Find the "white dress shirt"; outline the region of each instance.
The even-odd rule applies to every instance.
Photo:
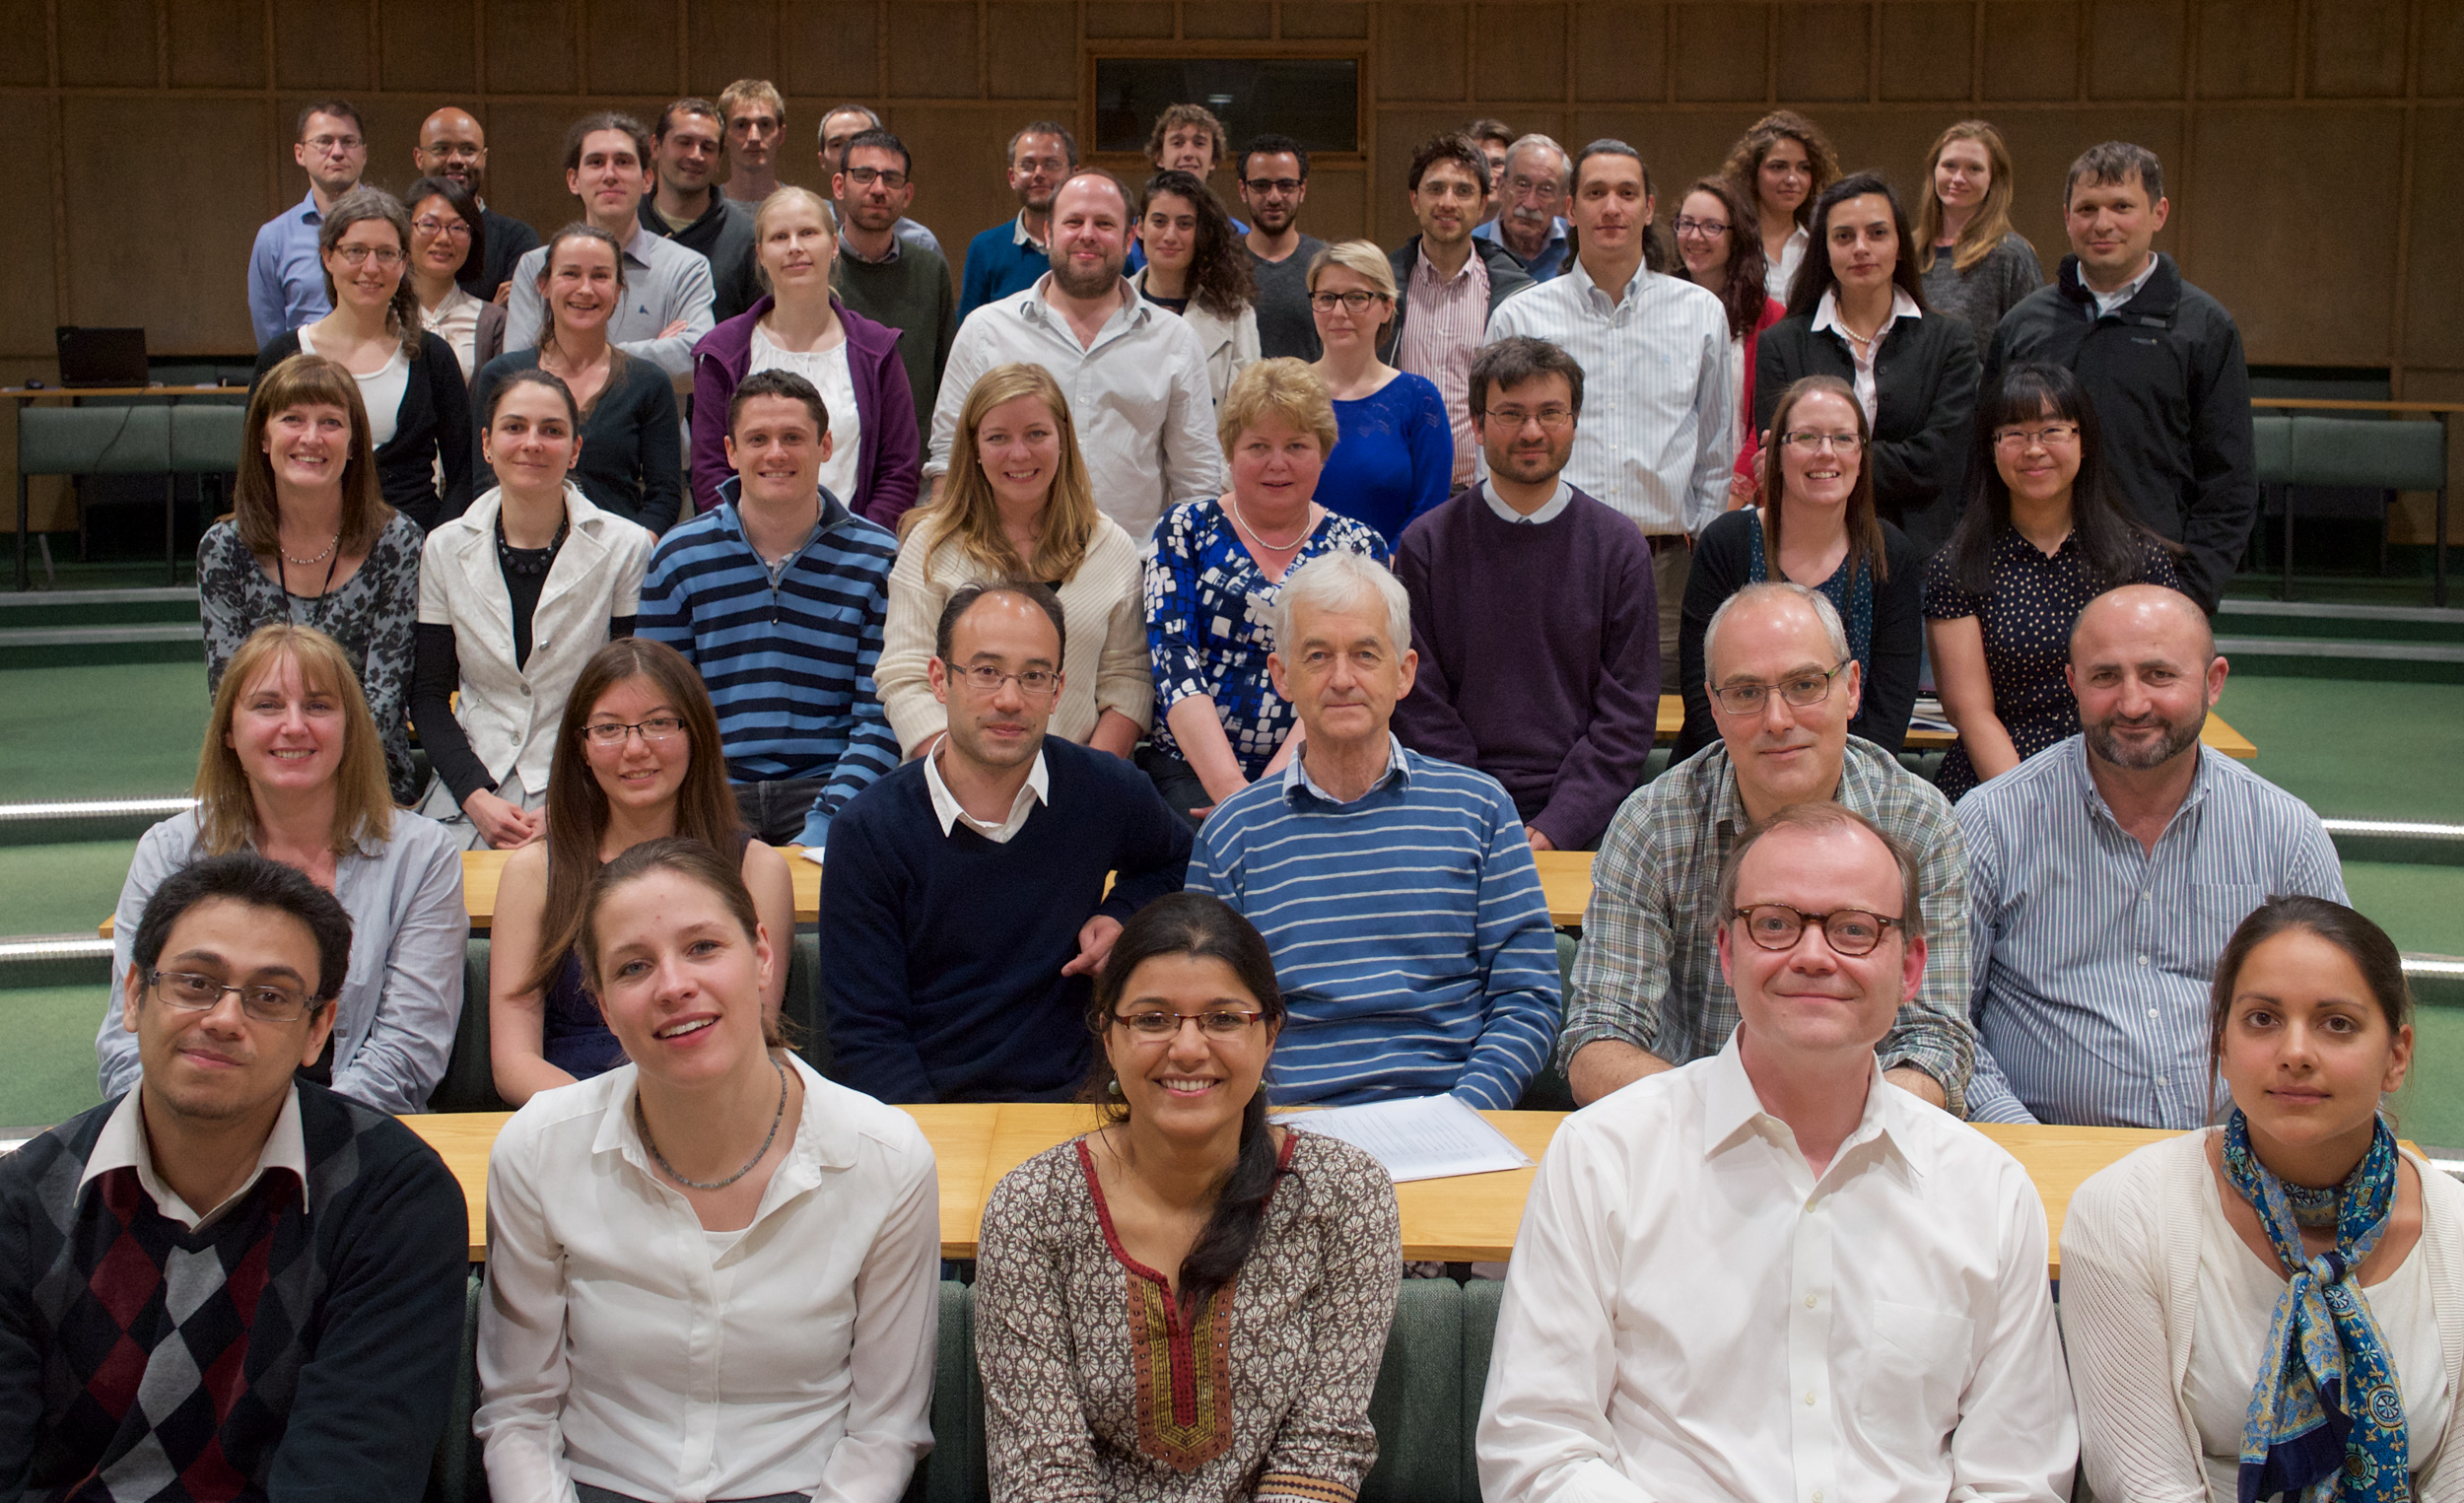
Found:
[[[107,1119],[96,1141],[77,1185],[80,1195],[87,1184],[114,1168],[134,1168],[141,1186],[164,1217],[178,1221],[193,1234],[241,1199],[271,1170],[288,1170],[298,1179],[302,1214],[309,1212],[308,1168],[296,1084],[289,1091],[248,1177],[213,1207],[202,1210],[192,1207],[157,1174],[143,1121],[140,1090],[130,1089]]]
[[[924,756],[927,789],[936,818],[946,838],[959,822],[993,844],[1005,844],[1017,833],[1037,806],[1050,801],[1049,774],[1044,756],[1039,748],[1027,777],[1014,797],[1005,819],[997,823],[981,820],[971,814],[948,788],[937,767],[943,747],[938,745]]]
[[[1860,348],[1839,318],[1836,289],[1826,290],[1817,306],[1811,327],[1812,332],[1836,331],[1851,357],[1854,370],[1852,386],[1870,431],[1877,420],[1876,355],[1893,324],[1901,318],[1921,319],[1923,312],[1905,291],[1893,285],[1890,310],[1875,331],[1870,342]]]
[[[1793,230],[1784,245],[1781,257],[1776,263],[1766,261],[1765,282],[1766,296],[1786,306],[1796,273],[1803,263],[1810,244],[1810,236],[1806,227],[1800,226]]]
[[[1135,539],[1146,539],[1165,510],[1185,502],[1219,497],[1226,489],[1224,457],[1215,430],[1213,400],[1204,352],[1197,334],[1180,316],[1144,301],[1125,280],[1119,284],[1122,301],[1090,345],[1082,346],[1064,317],[1044,300],[1052,278],[1048,271],[1031,288],[977,307],[959,330],[937,394],[925,477],[936,478],[947,472],[961,410],[977,379],[993,367],[1014,362],[1040,365],[1057,379],[1066,397],[1098,507]]]
[[[2017,1161],[1973,1129],[1872,1074],[1863,1119],[1817,1178],[1786,1126],[1764,1111],[1732,1039],[1719,1055],[1638,1082],[1568,1119],[1547,1151],[1525,1210],[1503,1298],[1476,1443],[1481,1492],[1489,1501],[1858,1503],[2068,1499],[2078,1446],[2072,1403],[2048,1287],[2046,1220],[2036,1191]]]
[[[1726,312],[1717,296],[1685,279],[1639,268],[1614,306],[1578,258],[1563,275],[1509,298],[1488,316],[1487,340],[1527,334],[1555,342],[1580,364],[1585,374],[1584,402],[1564,479],[1612,507],[1649,534],[1693,533],[1726,511],[1729,473],[1734,460],[1736,406]],[[1477,472],[1488,474],[1483,454]]]
[[[443,338],[454,352],[466,384],[475,372],[476,336],[482,303],[456,284],[449,284],[445,298],[434,308],[422,307],[423,328]]]
[[[477,1356],[483,1399],[473,1422],[499,1503],[570,1503],[580,1482],[656,1503],[811,1493],[815,1503],[895,1503],[932,1439],[928,1421],[937,1327],[938,1198],[932,1150],[909,1115],[828,1081],[789,1058],[805,1088],[799,1125],[748,1229],[714,1239],[682,1194],[653,1173],[635,1124],[636,1065],[539,1094],[512,1118],[493,1145],[488,1185],[488,1297],[479,1314]]]
[[[2158,263],[2156,255],[2150,251],[2144,266],[2129,282],[2109,293],[2097,293],[2089,289],[2093,307],[2088,316],[2091,320],[2110,314],[2136,297],[2153,275]]]

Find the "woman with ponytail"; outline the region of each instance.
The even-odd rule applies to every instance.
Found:
[[[1097,982],[1088,1021],[1099,1051],[1092,1089],[1107,1121],[1101,1129],[1033,1158],[1002,1179],[984,1210],[978,1269],[977,1349],[987,1406],[992,1492],[996,1503],[1057,1497],[1271,1503],[1352,1496],[1377,1456],[1368,1409],[1401,1273],[1398,1208],[1388,1172],[1367,1154],[1332,1139],[1268,1125],[1264,1075],[1286,1013],[1266,942],[1244,919],[1214,897],[1182,892],[1148,903],[1123,929]],[[1176,1395],[1192,1396],[1194,1418],[1176,1417]]]
[[[2227,941],[2213,973],[2211,1070],[2231,1092],[2224,1125],[2151,1144],[2088,1179],[2072,1198],[2062,1234],[2062,1320],[2081,1427],[2084,1478],[2100,1498],[2227,1502],[2288,1496],[2311,1503],[2453,1499],[2464,1493],[2464,1458],[2449,1466],[2445,1442],[2464,1439],[2464,1189],[2399,1144],[2381,1102],[2404,1082],[2414,1044],[2402,959],[2386,932],[2352,909],[2318,898],[2289,895],[2261,902]]]

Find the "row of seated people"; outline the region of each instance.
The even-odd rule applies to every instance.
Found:
[[[2380,1098],[2404,1082],[2414,1040],[2400,959],[2385,932],[2339,903],[2275,896],[2234,926],[2209,988],[2205,1071],[2230,1093],[2223,1124],[2146,1146],[2088,1179],[2068,1204],[2058,1328],[2043,1200],[2007,1152],[1890,1082],[1885,1041],[1924,991],[1935,955],[1924,856],[1850,807],[1794,803],[1743,829],[1718,865],[1716,953],[1739,1022],[1719,1051],[1638,1082],[1564,1123],[1538,1171],[1508,1270],[1476,1429],[1479,1485],[1488,1499],[1841,1496],[2067,1500],[2077,1472],[2108,1498],[2443,1497],[2464,1401],[2456,1249],[2464,1189],[2397,1144]],[[474,1429],[501,1503],[901,1497],[928,1448],[937,1317],[938,1195],[934,1155],[913,1117],[813,1072],[782,1040],[769,1002],[782,954],[735,858],[704,841],[673,836],[637,844],[588,875],[574,925],[580,969],[628,1063],[530,1100],[493,1143]],[[298,1072],[326,1055],[355,964],[355,924],[339,894],[290,863],[240,850],[171,872],[137,914],[114,1020],[144,1063],[133,1087],[0,1160],[0,1471],[26,1496],[272,1498],[308,1488],[411,1503],[447,1418],[469,1234],[461,1186],[409,1127]],[[1273,938],[1217,897],[1157,895],[1122,924],[1076,1025],[1099,1127],[1006,1173],[984,1206],[974,1307],[991,1496],[1322,1503],[1353,1497],[1379,1452],[1369,1401],[1404,1264],[1397,1196],[1375,1158],[1266,1111],[1298,1024]]]

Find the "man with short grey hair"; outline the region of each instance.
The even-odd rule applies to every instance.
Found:
[[[1548,910],[1514,802],[1491,777],[1404,749],[1389,727],[1394,708],[1413,681],[1409,600],[1398,579],[1374,560],[1346,552],[1315,558],[1286,578],[1277,601],[1269,675],[1301,719],[1302,748],[1279,777],[1258,781],[1225,799],[1201,826],[1186,885],[1220,898],[1256,923],[1270,947],[1289,1012],[1267,1078],[1275,1103],[1345,1103],[1451,1092],[1476,1108],[1512,1108],[1543,1064],[1559,1018],[1560,991]]]
[[[1917,856],[1926,925],[1935,938],[1922,990],[1902,1007],[1879,1053],[1888,1079],[1959,1114],[1975,1052],[1966,1012],[1971,967],[1965,927],[1967,854],[1944,795],[1877,746],[1847,734],[1863,688],[1838,613],[1819,592],[1792,582],[1766,581],[1734,593],[1713,616],[1704,640],[1708,686],[1722,739],[1627,797],[1611,821],[1594,867],[1594,887],[1557,1050],[1577,1104],[1588,1104],[1633,1081],[1719,1053],[1740,1020],[1735,994],[1718,968],[1716,875],[1740,836],[1785,807],[1814,801],[1837,802],[1905,843]]]
[[[1473,237],[1503,244],[1537,283],[1551,280],[1565,271],[1571,254],[1566,222],[1562,215],[1568,191],[1569,156],[1557,142],[1544,134],[1533,133],[1519,138],[1509,147],[1493,186],[1493,199],[1499,206],[1496,215],[1473,231]]]

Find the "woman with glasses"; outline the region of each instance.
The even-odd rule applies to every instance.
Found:
[[[1339,438],[1327,456],[1318,487],[1329,509],[1372,527],[1391,548],[1413,519],[1442,504],[1451,493],[1454,450],[1451,425],[1438,389],[1425,376],[1404,373],[1379,359],[1378,351],[1395,311],[1397,287],[1388,255],[1366,239],[1335,242],[1317,254],[1308,268],[1309,303],[1324,353],[1312,367],[1333,399]]]
[[[1809,118],[1783,108],[1764,115],[1735,144],[1721,172],[1738,195],[1754,205],[1758,234],[1764,254],[1765,295],[1787,306],[1791,301],[1791,289],[1810,245],[1811,208],[1817,196],[1841,174],[1837,157],[1824,135]]]
[[[1010,364],[989,370],[972,387],[959,417],[949,470],[940,497],[902,517],[900,550],[889,580],[883,647],[874,674],[878,695],[906,758],[924,754],[947,725],[946,712],[926,681],[938,621],[951,595],[964,586],[1017,580],[1047,582],[1061,601],[1065,621],[1063,687],[1051,712],[1050,733],[1128,759],[1152,722],[1153,693],[1142,601],[1138,543],[1097,509],[1064,393],[1041,365]]]
[[[1861,698],[1847,730],[1894,755],[1904,742],[1918,684],[1924,556],[1902,531],[1876,515],[1866,416],[1845,380],[1814,376],[1782,389],[1774,406],[1757,505],[1716,518],[1698,537],[1682,606],[1678,663],[1687,717],[1674,756],[1680,761],[1720,738],[1706,691],[1705,632],[1722,601],[1749,583],[1778,579],[1820,591],[1838,611],[1862,683]]]
[[[319,231],[319,252],[332,312],[266,342],[257,357],[251,388],[286,360],[303,353],[329,359],[357,380],[371,427],[380,490],[385,503],[426,530],[467,507],[473,487],[470,405],[463,368],[447,341],[423,329],[418,293],[409,271],[415,230],[401,203],[380,190],[361,186],[344,195],[325,216]]]
[[[823,198],[807,189],[789,185],[768,195],[754,212],[755,275],[766,294],[744,312],[718,325],[695,346],[692,455],[693,506],[696,513],[714,509],[733,471],[725,453],[730,396],[746,376],[780,368],[806,377],[821,394],[830,424],[820,483],[857,513],[892,529],[919,497],[921,465],[916,405],[899,353],[900,331],[847,308],[831,288],[839,251],[837,221]]]
[[[1752,423],[1757,337],[1784,314],[1782,305],[1766,294],[1764,273],[1766,264],[1753,208],[1724,177],[1711,176],[1698,179],[1683,196],[1672,226],[1684,275],[1720,298],[1730,325],[1730,365],[1741,393],[1737,430],[1738,453],[1730,494],[1731,508],[1751,503],[1759,437]]]
[[[2009,211],[2015,193],[2010,153],[1997,128],[1981,119],[1955,122],[1937,139],[1928,158],[1918,222],[1916,259],[1928,305],[1970,324],[1981,359],[2003,315],[2046,280],[2031,244],[2012,228]]]
[[[2089,600],[2108,589],[2135,582],[2182,588],[2174,561],[2180,549],[2142,524],[2120,498],[2104,468],[2098,416],[2074,374],[2062,366],[2027,362],[2005,370],[1982,399],[1963,513],[1948,544],[1930,560],[1924,617],[1941,703],[1960,736],[1937,772],[1937,785],[1951,799],[2081,731],[2078,707],[2065,675],[2072,625]]]
[[[485,261],[483,214],[470,187],[450,177],[427,176],[414,181],[406,196],[411,228],[410,277],[425,327],[451,346],[465,380],[505,349],[506,309],[470,294],[457,281],[464,269]]]
[[[421,1113],[446,1066],[463,1004],[463,946],[468,931],[458,843],[432,821],[392,806],[379,738],[348,653],[326,635],[307,627],[275,623],[259,629],[234,653],[216,691],[194,786],[197,807],[154,826],[138,842],[115,913],[112,999],[97,1037],[102,1094],[108,1101],[135,1085],[142,1071],[136,1037],[123,1030],[117,998],[124,994],[134,938],[147,903],[166,878],[195,859],[246,851],[296,868],[334,894],[351,918],[351,957],[326,1052],[306,1074],[377,1112]]]
[[[501,480],[466,512],[428,536],[423,555],[411,712],[438,779],[422,810],[453,831],[468,849],[513,850],[542,836],[555,728],[582,664],[611,637],[631,636],[652,539],[646,529],[596,509],[569,479],[581,447],[579,411],[569,390],[557,376],[534,368],[513,373],[493,385],[481,437],[483,457]]]
[[[585,894],[603,865],[644,843],[681,836],[700,842],[737,866],[766,931],[779,936],[778,961],[760,982],[760,1004],[774,1016],[786,987],[786,954],[795,923],[792,887],[785,856],[744,830],[726,776],[716,715],[699,675],[674,649],[628,636],[606,644],[584,664],[563,706],[548,781],[544,838],[518,848],[502,868],[490,952],[490,1051],[497,1093],[516,1107],[540,1091],[597,1076],[625,1062],[627,1052],[585,985],[581,955]]]
[[[1231,220],[1200,179],[1185,171],[1155,172],[1144,185],[1134,240],[1144,250],[1144,263],[1129,279],[1142,300],[1180,315],[1200,341],[1214,400],[1220,403],[1237,373],[1262,357],[1250,257],[1237,239]]]
[[[1150,902],[1121,931],[1087,1015],[1099,1052],[1091,1088],[1105,1126],[1031,1159],[1003,1178],[985,1205],[976,1288],[977,1351],[984,1389],[992,1496],[998,1502],[1059,1497],[1277,1503],[1352,1497],[1378,1454],[1368,1411],[1401,1274],[1398,1205],[1388,1172],[1364,1151],[1300,1129],[1269,1125],[1264,1076],[1286,1012],[1266,941],[1219,899],[1184,892]]]

